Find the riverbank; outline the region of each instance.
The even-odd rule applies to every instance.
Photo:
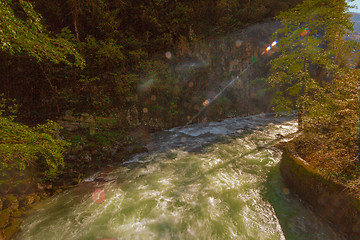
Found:
[[[153,130],[142,127],[132,128],[126,135],[113,133],[110,137],[105,135],[113,130],[110,129],[103,129],[97,134],[90,134],[88,125],[81,125],[73,121],[72,124],[66,123],[61,123],[65,128],[60,135],[72,144],[64,154],[64,167],[59,174],[52,179],[38,183],[34,183],[28,182],[26,187],[19,187],[4,193],[0,198],[0,240],[7,240],[20,230],[20,226],[23,220],[36,203],[58,194],[67,189],[77,186],[84,181],[84,179],[98,172],[102,173],[110,171],[121,164],[128,157],[134,154],[148,151],[141,142],[146,141],[145,135]],[[101,175],[93,181],[102,181],[103,174]],[[109,137],[110,140],[106,142],[99,139]]]
[[[143,154],[128,159],[127,164],[110,173],[107,178],[113,182],[91,184],[85,183],[80,186],[60,194],[38,206],[40,211],[33,212],[22,224],[22,231],[14,239],[34,239],[38,240],[63,239],[87,239],[118,238],[133,239],[139,237],[154,239],[169,239],[173,238],[186,239],[196,238],[205,239],[262,239],[296,239],[303,238],[336,240],[330,228],[312,214],[307,207],[300,205],[298,199],[282,193],[283,186],[282,182],[271,182],[268,189],[267,177],[274,169],[277,173],[276,180],[281,178],[277,167],[282,153],[270,146],[297,130],[296,120],[288,122],[285,118],[275,118],[266,114],[241,118],[228,119],[222,122],[203,123],[156,133],[149,136],[151,140],[146,146],[149,150],[149,154]],[[107,199],[102,203],[93,202],[92,192],[97,189],[103,189]],[[288,210],[283,214],[273,210],[273,204]]]
[[[293,192],[310,205],[313,211],[326,221],[341,235],[346,237],[346,239],[357,240],[360,235],[360,208],[359,187],[353,186],[348,186],[333,178],[327,177],[318,169],[297,154],[293,141],[285,145],[281,163],[281,172],[285,182]]]

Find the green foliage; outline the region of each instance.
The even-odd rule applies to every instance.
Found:
[[[305,0],[303,3],[288,11],[281,13],[278,18],[281,20],[284,26],[275,33],[275,37],[278,38],[278,46],[280,50],[280,56],[271,62],[271,74],[267,81],[277,90],[277,97],[275,101],[277,104],[277,110],[289,110],[295,107],[299,108],[299,127],[302,128],[302,115],[307,111],[306,106],[310,106],[310,102],[314,102],[324,94],[324,82],[329,81],[340,73],[345,66],[344,61],[345,56],[351,52],[356,46],[354,42],[346,40],[345,36],[352,31],[352,24],[350,20],[350,16],[346,11],[349,7],[345,1]]]
[[[57,63],[63,62],[67,64],[82,67],[84,66],[84,61],[80,54],[77,51],[74,44],[62,37],[51,37],[42,24],[42,17],[34,9],[31,3],[27,1],[19,0],[20,12],[16,13],[14,9],[17,4],[11,0],[5,0],[0,2],[0,50],[13,54],[23,52],[39,61],[48,60]],[[74,56],[74,61],[72,62],[69,58],[69,56]],[[20,14],[24,17],[17,17],[16,14]]]
[[[279,17],[285,26],[275,33],[279,40],[280,56],[271,62],[271,69],[272,73],[268,80],[271,85],[277,89],[277,108],[283,110],[290,110],[297,106],[299,126],[302,134],[295,140],[298,151],[306,161],[337,180],[348,183],[359,178],[358,152],[359,100],[358,95],[359,87],[360,71],[349,65],[347,59],[359,49],[359,45],[347,39],[346,35],[352,32],[352,26],[346,1],[305,0],[302,4],[291,10],[283,13]]]
[[[89,129],[89,135],[88,139],[98,145],[103,146],[110,146],[114,144],[123,140],[125,135],[123,130],[124,126],[119,126],[119,123],[117,118],[113,117],[108,117],[110,118],[99,118],[94,122],[90,124]]]
[[[67,144],[64,140],[54,137],[61,127],[54,122],[50,121],[45,124],[38,125],[34,127],[30,127],[19,123],[14,122],[13,117],[6,117],[0,114],[0,184],[7,184],[10,188],[24,182],[29,180],[34,181],[41,181],[52,178],[59,172],[59,168],[64,166],[62,153],[65,151]],[[0,107],[4,110],[5,105]]]
[[[4,94],[0,94],[0,116],[5,116],[12,120],[13,120],[18,112],[18,107],[20,107],[16,104],[16,100],[14,99],[8,99],[4,98]]]
[[[326,90],[322,96],[315,101],[310,102],[307,108],[309,115],[305,123],[305,129],[309,132],[316,132],[319,134],[326,135],[328,140],[333,147],[351,149],[355,150],[358,144],[358,125],[359,116],[358,116],[360,109],[358,95],[358,87],[360,76],[360,71],[352,69],[341,74],[339,78],[334,79],[332,82],[325,85]]]
[[[123,47],[117,43],[114,39],[106,39],[105,41],[101,40],[96,40],[94,36],[88,35],[86,38],[86,42],[82,43],[83,47],[83,51],[85,51],[85,55],[87,59],[87,62],[91,63],[91,68],[95,70],[94,68],[102,68],[102,71],[112,70],[115,68],[121,68],[122,65],[125,58],[123,51]],[[98,70],[100,69],[95,69]]]
[[[272,16],[280,10],[288,8],[301,0],[287,1],[283,0],[249,1],[189,1],[185,0],[175,1],[143,1],[71,0],[62,2],[42,0],[27,2],[23,0],[7,0],[0,3],[1,16],[0,33],[1,50],[0,61],[5,63],[0,69],[4,77],[0,85],[7,97],[16,98],[23,106],[24,114],[33,121],[35,115],[43,116],[38,121],[60,116],[68,109],[73,109],[75,113],[86,112],[97,115],[108,115],[114,109],[122,108],[126,113],[136,105],[140,118],[146,121],[155,121],[160,118],[162,122],[175,124],[183,122],[187,116],[195,113],[194,105],[201,105],[201,100],[192,102],[180,98],[184,96],[198,95],[203,88],[207,88],[206,76],[202,78],[198,88],[185,88],[183,82],[170,71],[155,74],[155,84],[144,96],[140,96],[137,85],[144,76],[152,75],[153,69],[147,66],[153,56],[159,62],[169,68],[164,62],[174,63],[177,58],[186,57],[192,44],[218,34],[232,31]],[[164,54],[168,51],[173,53],[173,59],[165,59]],[[150,104],[144,104],[154,95],[158,98]],[[185,46],[183,55],[179,56],[179,46]],[[84,67],[71,69],[67,64]],[[148,109],[148,114],[143,114],[144,107]],[[183,104],[193,105],[191,110]],[[34,59],[42,62],[35,64]]]

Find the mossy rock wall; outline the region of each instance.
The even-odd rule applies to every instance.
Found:
[[[349,189],[343,185],[324,178],[318,171],[313,168],[296,153],[292,145],[288,144],[284,150],[281,162],[280,169],[286,185],[296,193],[301,199],[310,204],[314,212],[322,218],[330,223],[334,230],[348,239],[353,240],[360,240],[360,200],[350,193]]]

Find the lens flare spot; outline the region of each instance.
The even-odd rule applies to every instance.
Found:
[[[284,187],[283,189],[282,187],[282,192],[286,195],[287,195],[291,192],[290,191],[288,188]]]
[[[151,89],[151,88],[155,81],[153,78],[148,79],[145,83],[144,83],[138,86],[138,90],[141,92],[145,92]]]
[[[148,113],[148,108],[144,107],[146,108],[143,108],[143,113]]]
[[[271,48],[271,46],[268,46],[265,51],[269,51]]]
[[[242,45],[242,41],[241,40],[237,40],[235,43],[236,47],[240,47]]]
[[[165,54],[165,55],[167,59],[171,59],[172,57],[172,53],[169,51],[168,50]]]
[[[209,99],[206,99],[202,104],[203,106],[207,106],[209,103],[210,102]]]
[[[305,29],[300,32],[300,36],[304,37],[304,36],[308,34],[308,29],[307,28]]]
[[[96,203],[100,204],[104,202],[106,198],[106,196],[104,190],[97,188],[99,189],[95,189],[92,194],[92,200]]]
[[[257,61],[257,57],[255,56],[253,56],[252,59],[252,63],[255,63]]]
[[[271,45],[271,47],[274,47],[277,43],[277,41],[274,41]]]

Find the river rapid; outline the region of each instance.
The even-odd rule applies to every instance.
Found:
[[[38,204],[21,226],[23,230],[14,238],[20,240],[45,240],[152,239],[211,239],[298,240],[332,240],[339,239],[327,224],[313,214],[310,209],[285,187],[279,169],[281,151],[273,147],[277,142],[290,140],[286,137],[297,131],[297,124],[291,115],[278,117],[272,114],[259,115],[227,119],[221,122],[200,123],[156,133],[149,136],[150,140],[146,146],[149,152],[132,156],[122,165],[108,172],[101,181],[95,181],[101,174],[92,175],[76,188],[64,192]]]

